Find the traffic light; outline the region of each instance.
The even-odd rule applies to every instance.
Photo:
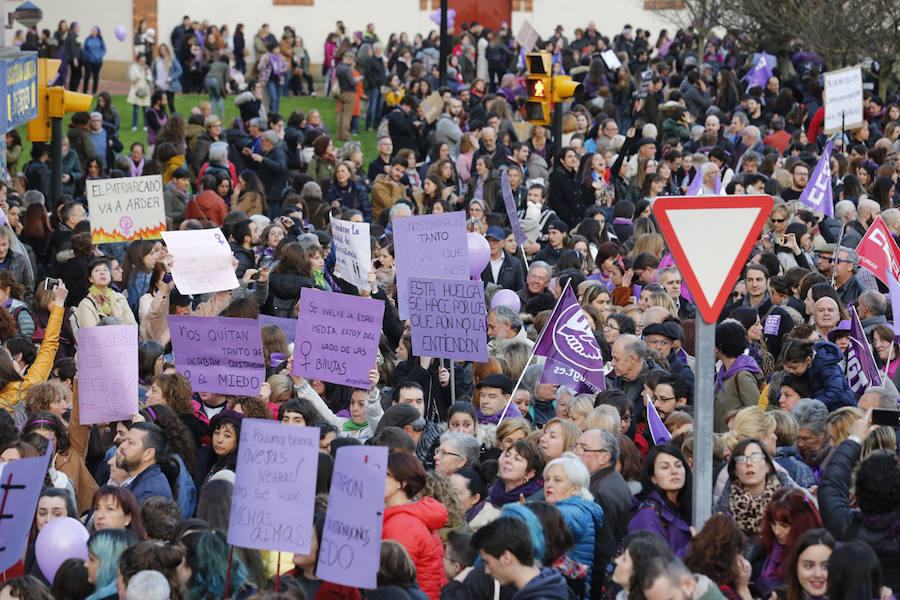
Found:
[[[553,77],[552,84],[552,98],[553,102],[561,103],[571,98],[582,91],[583,87],[581,83],[576,82],[572,80],[571,76],[563,75],[558,75]]]
[[[544,125],[550,123],[551,98],[552,94],[551,63],[551,55],[546,52],[536,52],[525,55],[528,68],[528,76],[526,81],[527,99],[525,106],[525,119],[534,124]]]
[[[28,139],[32,142],[48,142],[52,135],[52,118],[63,118],[68,112],[85,111],[90,109],[93,100],[93,96],[67,90],[61,86],[48,87],[48,83],[55,77],[61,63],[58,59],[43,59],[38,59],[38,85],[37,94],[38,116],[27,124],[27,131]]]

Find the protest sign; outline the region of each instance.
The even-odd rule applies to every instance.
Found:
[[[173,257],[172,275],[179,292],[186,295],[201,294],[236,289],[239,285],[232,262],[232,251],[227,239],[219,228],[210,229],[163,232],[162,236]]]
[[[379,300],[329,292],[313,288],[302,288],[301,293],[292,374],[362,389],[369,389],[368,372],[375,367],[376,357],[383,319],[384,303]]]
[[[824,73],[824,103],[825,113],[823,127],[823,131],[827,135],[846,129],[854,129],[865,124],[863,109],[863,93],[861,68],[857,66]]]
[[[277,421],[245,418],[242,422],[227,540],[231,545],[262,550],[306,554],[310,552],[315,498],[315,484],[317,473],[320,430],[316,427],[286,426]]]
[[[261,314],[259,316],[259,323],[260,327],[270,324],[276,325],[282,329],[287,339],[288,344],[293,343],[296,333],[297,323],[297,319],[278,317]]]
[[[539,38],[539,34],[528,20],[524,20],[515,38],[516,41],[525,52],[530,52],[533,48]]]
[[[364,290],[369,290],[368,276],[371,269],[370,224],[363,222],[353,222],[337,219],[331,216],[332,238],[335,245],[336,270],[339,274],[340,278]]]
[[[409,314],[414,355],[468,361],[485,362],[489,359],[485,331],[486,309],[484,295],[484,284],[479,281],[458,281],[415,277],[408,280]]]
[[[511,186],[508,179],[508,169],[503,169],[501,176],[501,191],[507,216],[517,244],[523,244],[529,239],[522,229],[518,216],[518,211],[512,193]]]
[[[320,543],[316,575],[319,579],[356,588],[372,589],[376,587],[376,576],[379,570],[388,451],[387,447],[371,446],[343,446],[337,450],[329,496],[323,535]]]
[[[86,327],[79,329],[77,361],[78,379],[79,424],[103,423],[130,419],[133,414],[138,412],[138,331],[135,325],[111,325],[100,327]]]
[[[426,121],[430,124],[435,122],[440,116],[444,108],[444,102],[442,96],[436,90],[420,102],[420,105],[424,113]]]
[[[265,368],[258,320],[252,319],[168,315],[168,322],[177,372],[181,373],[190,381],[193,391],[224,394],[257,396],[265,379]]]
[[[609,49],[601,52],[601,57],[609,70],[615,70],[621,67],[621,62],[616,54],[613,49]]]
[[[88,181],[85,190],[88,202],[92,237],[92,243],[97,244],[159,238],[166,228],[164,200],[164,186],[160,175],[120,178]]]
[[[448,213],[408,217],[395,220],[393,224],[396,265],[396,284],[398,299],[398,307],[401,319],[408,319],[407,298],[409,277],[430,277],[453,280],[469,280],[468,246],[464,211],[457,211]]]
[[[53,455],[52,442],[44,456],[20,459],[0,464],[0,572],[4,572],[18,562],[26,548],[38,501],[50,460]]]

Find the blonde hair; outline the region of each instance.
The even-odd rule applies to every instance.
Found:
[[[30,416],[40,411],[47,411],[53,401],[65,398],[68,392],[67,388],[63,384],[53,381],[48,381],[35,384],[29,388],[25,397],[25,406],[26,414]]]
[[[826,424],[831,426],[831,440],[835,446],[849,437],[854,422],[864,416],[863,411],[856,407],[848,406],[844,406],[830,413],[827,418]]]
[[[730,451],[741,441],[745,439],[755,439],[764,440],[770,431],[776,428],[777,423],[774,417],[757,406],[751,406],[739,410],[734,418],[733,430],[726,433],[721,441]]]
[[[546,432],[551,425],[558,424],[562,430],[562,435],[564,442],[563,452],[568,451],[572,449],[580,436],[582,432],[577,425],[571,422],[557,417],[549,420],[544,426],[543,430]]]
[[[574,421],[574,416],[585,417],[585,418],[594,410],[594,396],[590,394],[580,394],[570,402],[567,408],[568,417]]]
[[[673,299],[666,292],[652,292],[648,300],[648,306],[659,306],[665,308],[672,316],[677,317],[677,308]]]
[[[521,430],[525,432],[526,436],[532,432],[532,427],[528,420],[524,418],[506,418],[497,425],[496,434],[497,443],[499,444],[500,440],[518,430]]]
[[[274,374],[269,377],[267,381],[271,388],[270,399],[273,403],[277,403],[291,397],[294,388],[292,379],[289,376],[280,374]]]
[[[794,443],[799,432],[799,428],[796,419],[788,412],[781,409],[775,409],[769,412],[776,422],[776,427],[775,432],[777,440],[776,442],[777,446],[792,446]]]
[[[644,233],[638,237],[633,248],[628,256],[633,258],[644,252],[649,252],[658,258],[662,257],[664,249],[664,240],[663,236],[657,233]]]
[[[585,421],[585,430],[592,429],[602,429],[614,434],[619,434],[621,426],[621,418],[616,408],[609,405],[600,405],[593,409],[588,415]]]

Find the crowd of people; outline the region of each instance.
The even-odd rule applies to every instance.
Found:
[[[629,27],[607,38],[593,24],[537,42],[552,54],[553,68],[584,83],[581,94],[565,105],[562,140],[523,121],[523,52],[505,27],[494,31],[470,22],[454,38],[445,87],[438,87],[437,37],[399,33],[382,43],[372,26],[348,36],[341,22],[325,42],[325,78],[341,105],[338,140],[350,140],[366,95],[365,127],[379,129],[377,155],[365,156],[356,141],[337,147],[316,110],[278,115],[279,93],[313,83],[302,40],[287,27],[280,43],[264,24],[253,39],[185,17],[166,44],[143,46],[137,65],[152,72],[128,101],[147,102],[148,144],[135,143],[125,155],[116,135],[121,123],[107,93],[99,93],[96,112],[71,115],[61,173],[51,173],[47,148],[39,143],[12,185],[0,184],[0,341],[0,461],[39,456],[54,445],[25,556],[1,578],[0,598],[145,600],[226,598],[515,599],[888,599],[900,585],[900,469],[896,423],[874,426],[872,414],[897,415],[900,355],[886,286],[860,264],[856,246],[878,216],[894,237],[900,235],[897,189],[900,98],[864,93],[865,123],[830,137],[823,135],[822,62],[810,47],[782,57],[767,81],[741,81],[754,67],[752,50],[741,36],[700,39],[690,29],[657,36]],[[268,379],[255,397],[194,391],[173,357],[166,315],[296,317],[302,288],[374,298],[384,303],[382,331],[367,390],[292,375],[292,346],[278,324],[260,327]],[[468,231],[486,237],[491,256],[480,277],[485,286],[489,361],[476,363],[415,355],[409,324],[399,317],[393,226],[400,218],[465,210]],[[776,203],[715,329],[715,397],[696,398],[695,341],[696,309],[651,211],[655,197],[684,194],[696,177],[703,194],[770,194]],[[313,548],[305,555],[229,547],[226,537],[243,418],[320,428]],[[85,206],[85,180],[161,174],[169,229],[220,228],[231,244],[239,288],[203,295],[181,294],[172,278],[173,258],[159,239],[94,246]],[[316,578],[335,452],[357,443],[389,447],[377,589],[361,590]],[[139,326],[140,411],[129,420],[95,425],[80,424],[76,352],[79,328],[113,324]],[[545,363],[531,352],[565,289],[574,291],[606,365],[606,389],[594,394],[544,381]],[[329,217],[371,223],[371,269],[368,290],[347,283],[337,268]],[[37,562],[34,540],[53,518],[76,517],[90,533],[88,561],[72,558],[48,575]],[[692,467],[698,451],[714,456],[714,515],[697,531],[692,526]],[[833,218],[797,202],[829,141]],[[851,341],[870,347],[883,379],[852,388],[859,367],[847,359]],[[713,403],[715,437],[697,440],[692,434],[694,401]],[[203,85],[212,95],[185,116],[171,111],[172,94]],[[225,124],[220,99],[246,70],[246,90],[235,98],[242,116]],[[510,197],[527,240],[518,244],[504,202]],[[427,114],[422,102],[436,89],[444,104],[440,116]],[[55,207],[47,202],[52,176],[62,178],[63,197]],[[655,411],[669,440],[659,444],[647,423]],[[516,294],[519,308],[491,303],[502,289]],[[622,66],[610,69],[600,53],[612,48]],[[850,340],[857,315],[866,340]]]

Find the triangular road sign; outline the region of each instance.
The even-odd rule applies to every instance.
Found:
[[[770,196],[702,196],[697,197],[660,197],[655,200],[652,210],[671,253],[704,321],[715,324],[774,204]]]

